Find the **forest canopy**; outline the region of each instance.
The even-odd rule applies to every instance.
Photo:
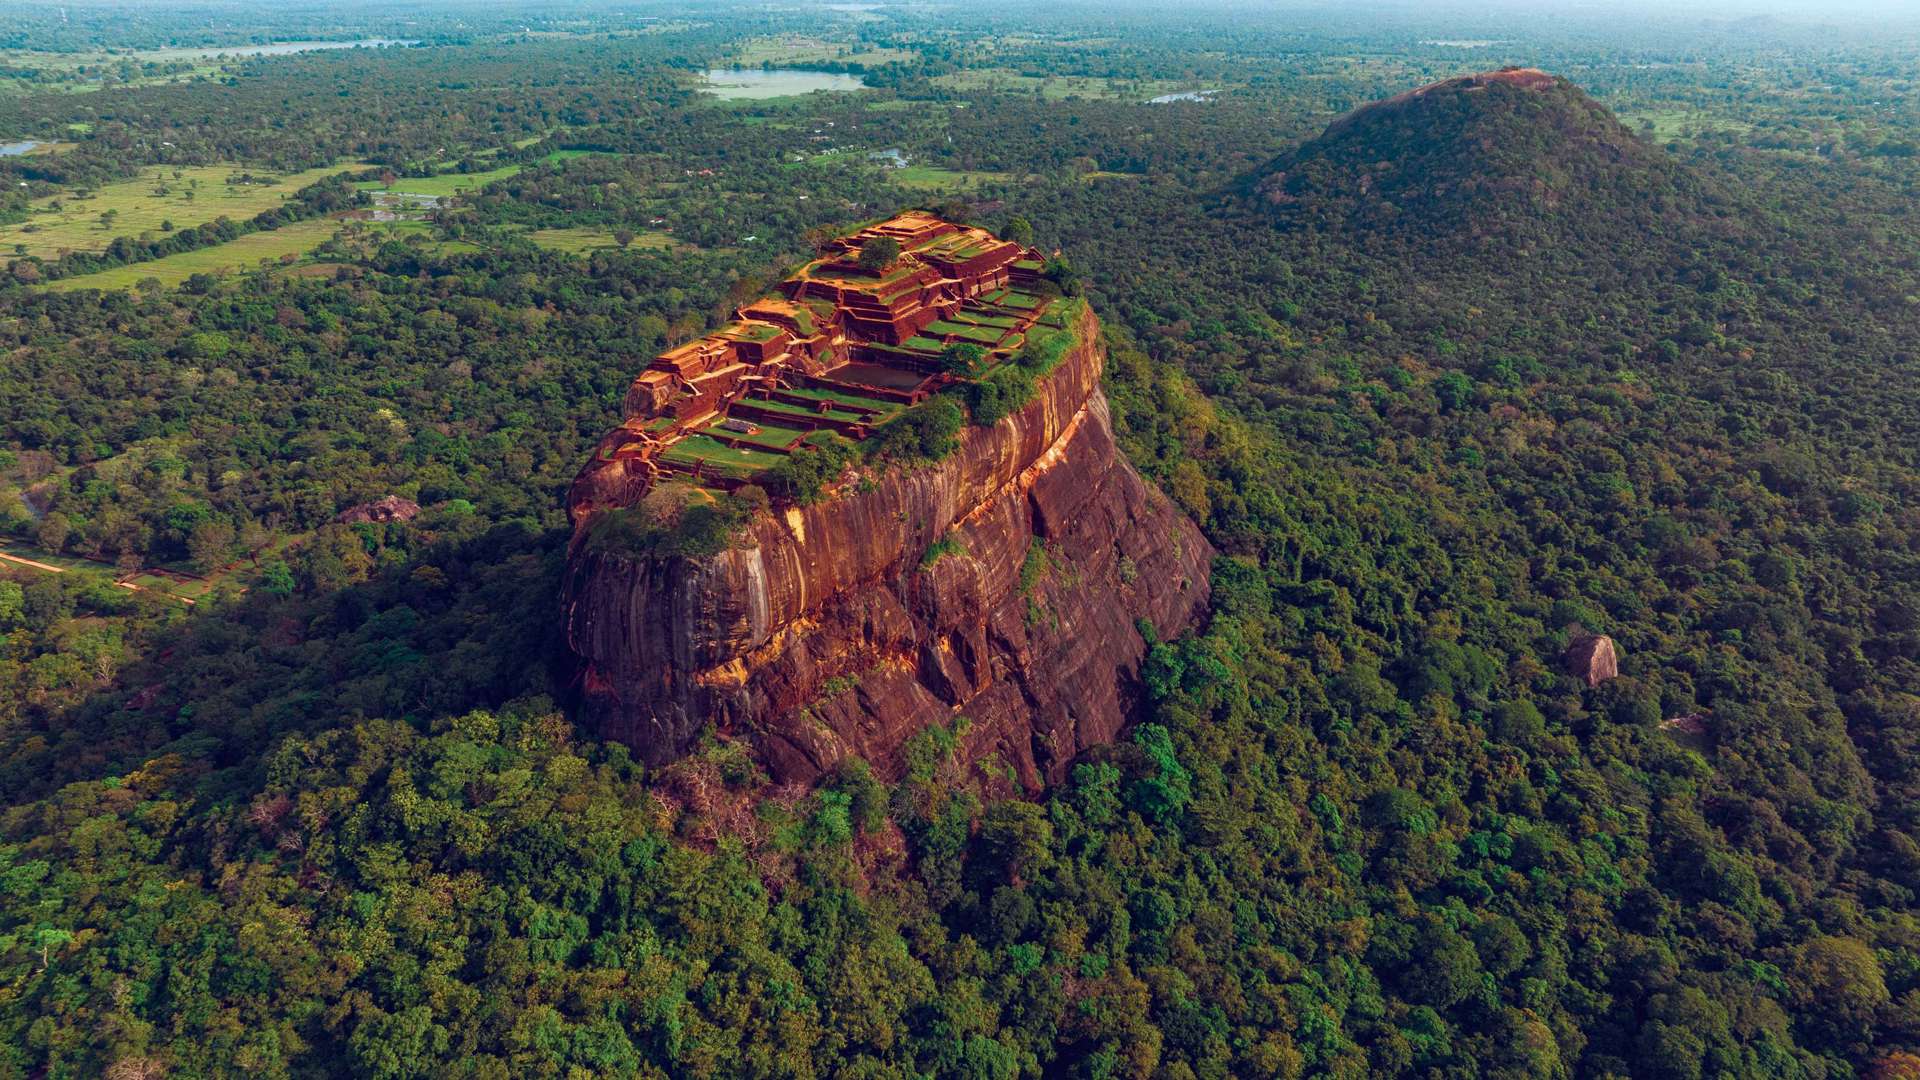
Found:
[[[1278,26],[1235,14],[972,5],[939,11],[637,6],[412,17],[371,7],[250,15],[217,32],[157,8],[36,10],[0,32],[0,141],[46,144],[0,158],[0,231],[0,270],[0,642],[0,1076],[261,1076],[1898,1077],[1920,1068],[1920,459],[1913,28],[1664,17],[1307,13]],[[1036,800],[1005,798],[954,763],[965,716],[917,732],[897,784],[852,761],[811,791],[777,786],[725,731],[675,766],[652,770],[570,722],[557,634],[566,488],[649,357],[709,331],[840,231],[918,205],[1039,246],[1052,284],[1099,313],[1114,426],[1125,454],[1220,550],[1204,629],[1151,645],[1140,721]],[[145,210],[258,194],[189,187],[189,168],[278,177],[337,164],[345,171],[235,228],[174,241]],[[1548,101],[1497,91],[1441,100],[1433,122],[1335,123],[1366,102],[1512,63],[1567,76]],[[609,523],[599,543],[706,551],[763,505],[754,496]],[[894,451],[925,455],[1019,400],[1049,363],[1042,341],[991,388],[922,414]],[[700,74],[715,67],[862,73],[863,89],[717,101]],[[772,482],[806,502],[852,451],[827,439]],[[1619,676],[1589,687],[1563,660],[1586,633],[1618,647]],[[255,39],[418,42],[219,58]],[[1071,573],[1039,551],[1013,573]],[[58,222],[68,253],[28,254]]]

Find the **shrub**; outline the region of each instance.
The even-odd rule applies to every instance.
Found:
[[[949,373],[968,378],[974,377],[980,365],[988,355],[986,349],[980,345],[967,342],[958,342],[947,347],[942,356],[942,369]]]
[[[1035,376],[1024,367],[1008,365],[997,368],[978,381],[970,384],[966,388],[969,413],[974,424],[989,427],[1026,404],[1034,397],[1038,386]]]
[[[923,568],[932,566],[945,556],[952,554],[965,554],[966,548],[957,532],[949,531],[928,546],[920,562]]]
[[[751,484],[730,495],[719,495],[679,483],[656,487],[639,506],[605,510],[593,516],[584,541],[589,550],[608,551],[631,556],[702,556],[715,554],[732,545],[740,532],[768,502],[766,493]]]
[[[843,470],[854,455],[854,448],[849,441],[833,432],[820,431],[808,436],[805,445],[785,458],[768,472],[767,477],[777,493],[801,505],[809,505],[818,500],[826,488]]]
[[[877,273],[892,265],[899,257],[901,249],[897,241],[887,237],[880,237],[868,241],[864,244],[858,257],[858,265],[864,270]]]
[[[966,419],[959,405],[949,396],[941,395],[910,408],[880,427],[868,444],[867,455],[877,460],[909,463],[938,461],[950,455],[959,445],[958,434]]]

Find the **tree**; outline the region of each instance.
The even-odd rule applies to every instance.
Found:
[[[23,587],[14,581],[0,580],[0,633],[12,630],[23,624],[25,620],[25,599]]]
[[[963,377],[971,377],[975,375],[979,364],[987,357],[987,349],[977,344],[966,342],[957,342],[947,347],[942,356],[942,370]]]
[[[1014,800],[994,803],[983,817],[977,842],[980,856],[1001,882],[1019,883],[1035,871],[1043,871],[1051,857],[1053,830],[1042,807],[1025,801]]]
[[[296,581],[292,571],[284,561],[274,560],[264,565],[261,570],[261,587],[271,595],[283,597],[289,596],[295,591]]]
[[[235,538],[235,529],[223,519],[212,519],[195,524],[187,538],[188,557],[201,573],[212,573],[228,561]]]
[[[28,628],[36,632],[42,632],[72,616],[75,610],[75,600],[59,580],[62,575],[45,574],[29,581],[23,591],[23,608]]]
[[[1891,999],[1880,962],[1869,945],[1851,937],[1827,936],[1811,938],[1796,950],[1788,978],[1797,1002],[1824,1026],[1831,1026],[1833,1037],[1843,1042],[1857,1040],[1862,1044],[1869,1038],[1876,1012]]]
[[[1462,373],[1457,371],[1450,371],[1438,378],[1434,384],[1434,391],[1437,399],[1443,410],[1450,412],[1457,411],[1471,401],[1474,391],[1473,381]]]
[[[829,485],[839,477],[855,453],[853,445],[838,433],[826,432],[810,436],[805,445],[787,455],[769,471],[768,479],[778,493],[801,505],[808,505],[818,500]]]
[[[636,234],[630,229],[622,227],[613,230],[612,236],[618,247],[624,249],[631,245],[636,238]]]
[[[810,227],[803,232],[803,239],[816,255],[823,255],[831,243],[840,237],[844,232],[840,227],[830,224],[823,224]]]
[[[889,237],[880,237],[869,240],[863,245],[858,257],[858,264],[862,269],[872,273],[878,273],[893,265],[902,252],[897,241]]]
[[[36,541],[42,547],[56,554],[62,551],[73,531],[69,520],[65,514],[54,510],[43,517],[35,532]]]
[[[1022,246],[1029,246],[1033,243],[1034,235],[1034,229],[1030,221],[1023,216],[1015,215],[1009,219],[1003,231],[1004,239]]]

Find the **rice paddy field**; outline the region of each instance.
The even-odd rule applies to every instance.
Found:
[[[223,216],[238,222],[277,207],[293,193],[332,174],[364,166],[347,163],[290,174],[267,174],[238,165],[155,167],[145,170],[138,178],[107,184],[83,195],[75,191],[37,201],[25,222],[0,227],[0,254],[23,254],[52,259],[67,251],[101,251],[116,238],[164,233],[163,224],[170,222],[176,230],[203,224]],[[228,184],[229,179],[249,172],[271,179],[271,183]]]

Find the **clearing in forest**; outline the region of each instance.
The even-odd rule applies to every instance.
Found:
[[[578,254],[596,250],[620,248],[611,229],[602,227],[541,228],[530,232],[526,236],[537,245],[547,249]],[[647,230],[636,230],[628,250],[649,249],[662,250],[683,246],[671,236],[662,232]]]
[[[390,185],[375,181],[360,182],[356,187],[376,195],[381,194],[445,197],[477,190],[497,180],[514,176],[525,167],[520,164],[511,164],[491,170],[467,173],[449,172],[427,177],[399,177]]]
[[[255,232],[222,244],[88,274],[74,276],[51,282],[49,288],[62,291],[93,288],[107,290],[131,287],[148,278],[157,278],[165,287],[177,286],[198,272],[216,274],[254,267],[263,259],[278,261],[289,255],[303,256],[333,236],[342,223],[334,218],[297,221],[279,229]]]
[[[961,191],[979,187],[984,184],[1003,182],[1013,179],[1013,174],[1007,172],[954,170],[932,166],[910,165],[887,170],[887,178],[896,185],[913,190]]]
[[[989,91],[1030,94],[1035,93],[1048,100],[1075,98],[1145,102],[1154,97],[1182,91],[1221,89],[1215,85],[1197,86],[1193,83],[1159,79],[1134,79],[1071,75],[1049,76],[1026,75],[1008,68],[979,68],[959,71],[935,77],[931,82],[948,89],[962,91]]]
[[[35,201],[25,221],[0,227],[0,255],[30,255],[53,259],[67,251],[86,252],[102,250],[115,239],[149,233],[162,238],[169,222],[176,231],[224,217],[240,223],[281,205],[290,195],[332,174],[366,166],[349,163],[285,174],[237,165],[148,167],[138,178],[110,183],[84,194],[77,190]],[[251,175],[250,182],[230,182]]]
[[[918,54],[907,50],[854,45],[801,35],[783,35],[754,39],[745,43],[733,59],[736,67],[758,67],[766,64],[825,63],[858,64],[870,69],[890,63],[909,63],[918,59]]]

